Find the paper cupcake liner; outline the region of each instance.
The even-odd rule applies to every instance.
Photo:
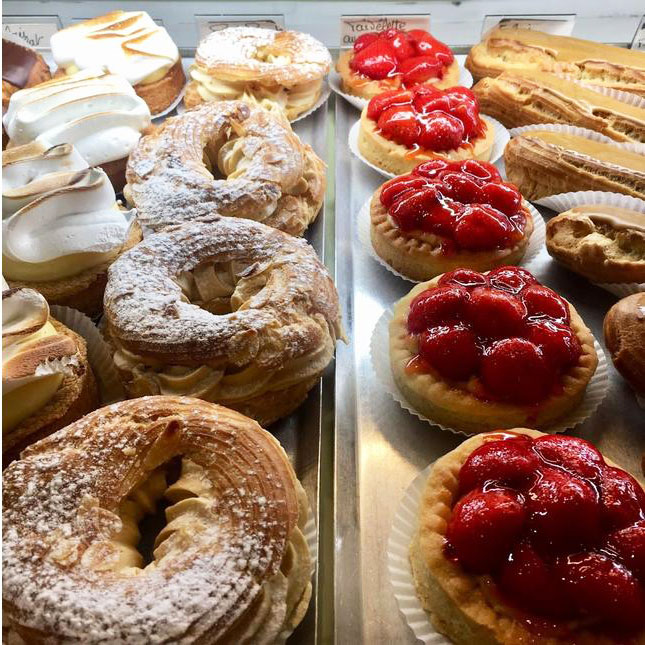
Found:
[[[577,206],[586,205],[608,205],[628,209],[645,214],[645,200],[618,193],[599,191],[577,191],[552,195],[536,201],[536,203],[560,213],[567,211]],[[593,283],[619,297],[624,297],[628,295],[645,291],[645,283]]]
[[[318,537],[317,528],[314,515],[310,506],[308,509],[308,518],[303,530],[303,535],[308,546],[311,560],[311,574],[313,575],[316,569],[318,554]]]
[[[346,100],[355,107],[362,111],[365,106],[369,103],[369,100],[367,99],[343,92],[341,88],[342,87],[341,78],[338,72],[335,69],[330,72],[328,79],[332,90]],[[460,86],[470,88],[473,84],[473,78],[471,73],[460,63],[460,76],[457,85]]]
[[[470,433],[437,423],[416,411],[407,401],[398,389],[394,380],[391,369],[389,349],[389,324],[393,315],[392,310],[385,310],[374,327],[370,344],[370,350],[372,365],[379,380],[385,389],[400,406],[422,421],[450,432],[464,436],[472,436],[477,433]],[[570,429],[583,422],[593,414],[606,396],[609,383],[607,360],[604,352],[598,341],[594,338],[594,347],[598,356],[598,366],[586,389],[584,397],[579,406],[547,428],[540,428],[541,431],[549,433],[560,433]]]
[[[645,154],[645,144],[641,143],[622,142],[618,142],[598,132],[585,128],[562,124],[533,124],[535,125],[523,126],[510,129],[510,135],[513,137],[532,131],[542,131],[555,132],[574,135],[584,137],[590,140],[610,144],[621,149],[641,154]]]
[[[418,526],[418,511],[426,482],[433,464],[431,464],[418,474],[406,490],[397,508],[390,532],[387,548],[387,562],[389,577],[398,606],[408,625],[418,640],[428,645],[450,645],[451,641],[436,630],[430,619],[430,614],[425,611],[418,598],[409,559],[409,547]]]
[[[151,116],[151,118],[153,121],[161,118],[169,114],[177,108],[178,113],[179,109],[180,103],[183,108],[183,100],[187,85],[186,83],[179,94],[173,102],[164,110],[158,113]]]
[[[331,91],[330,85],[327,81],[323,80],[320,96],[316,102],[310,109],[303,113],[289,123],[295,123],[307,117],[317,110],[326,103],[330,95]],[[187,111],[187,109],[183,102],[177,106],[177,114],[181,114]]]
[[[497,120],[487,115],[482,115],[493,123],[495,136],[490,158],[489,162],[493,164],[497,161],[502,158],[503,152],[506,145],[510,139],[509,131]],[[363,156],[358,147],[358,141],[360,126],[360,118],[352,127],[349,134],[348,141],[351,152],[364,163],[382,175],[391,178],[398,176],[375,165],[370,162]]]
[[[49,308],[54,318],[77,333],[84,338],[87,344],[88,359],[98,385],[100,396],[101,405],[106,405],[118,401],[124,400],[125,394],[117,371],[112,358],[112,350],[104,339],[99,330],[89,317],[75,309],[63,306],[53,305]]]
[[[371,196],[361,208],[358,215],[356,224],[359,239],[371,257],[393,274],[409,282],[417,284],[423,281],[413,279],[404,275],[391,266],[377,254],[372,245],[370,231],[370,208]],[[544,220],[538,211],[532,205],[525,201],[524,204],[528,209],[533,220],[534,229],[530,239],[524,256],[518,266],[523,266],[529,264],[537,255],[545,243],[546,227]]]
[[[561,74],[560,76],[577,84],[588,89],[595,91],[603,95],[636,107],[645,109],[645,98],[633,93],[599,85],[578,79],[566,74]]]

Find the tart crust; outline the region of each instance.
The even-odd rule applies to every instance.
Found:
[[[451,270],[462,267],[469,268],[478,271],[486,271],[500,266],[519,263],[524,255],[534,228],[532,217],[525,202],[523,208],[526,219],[526,225],[523,238],[511,247],[478,252],[462,250],[456,253],[444,254],[441,250],[442,237],[420,230],[403,232],[395,224],[380,200],[382,185],[373,195],[370,205],[370,234],[372,245],[376,253],[389,265],[407,277],[414,280],[427,280]]]
[[[562,387],[560,393],[550,395],[537,406],[525,406],[495,401],[485,401],[476,397],[466,389],[466,383],[451,382],[432,372],[411,372],[405,368],[418,353],[418,340],[407,332],[407,319],[411,301],[421,292],[438,286],[439,276],[430,281],[419,284],[407,295],[396,303],[389,329],[391,368],[396,385],[409,403],[422,414],[436,422],[467,433],[480,433],[495,429],[528,426],[544,429],[575,408],[583,398],[587,386],[597,367],[598,359],[594,346],[594,338],[572,305],[568,303],[571,319],[571,328],[580,342],[582,352],[577,365],[562,375]]]
[[[489,576],[474,576],[466,573],[456,564],[445,558],[443,552],[444,536],[458,490],[458,477],[460,468],[472,452],[486,441],[494,438],[494,434],[474,436],[438,460],[431,469],[420,503],[417,529],[410,546],[409,557],[418,597],[426,611],[430,612],[432,622],[437,630],[446,635],[457,645],[562,645],[574,643],[578,645],[609,645],[616,641],[570,623],[573,633],[564,638],[539,635],[528,631],[522,623],[514,617],[509,608],[489,593]],[[541,432],[524,428],[514,428],[511,433],[526,435],[533,438],[543,436]],[[636,644],[645,643],[645,634],[640,634],[629,642]],[[611,460],[605,459],[608,465],[615,466]]]
[[[379,134],[376,122],[367,118],[367,105],[363,110],[361,115],[358,142],[358,147],[362,155],[371,163],[387,171],[398,175],[410,172],[418,165],[429,160],[439,158],[454,161],[469,159],[475,159],[487,162],[490,158],[495,138],[495,129],[492,122],[482,116],[486,128],[484,134],[474,140],[472,144],[461,145],[458,149],[442,152],[425,151],[421,149],[414,151],[405,146],[389,140]]]
[[[345,92],[368,100],[383,92],[401,88],[400,76],[378,80],[374,80],[356,73],[351,68],[349,64],[354,53],[352,48],[341,53],[336,64],[336,69],[341,79],[341,89]],[[456,58],[449,66],[445,67],[443,78],[431,78],[423,82],[424,85],[431,85],[441,89],[445,89],[459,84],[460,70]]]

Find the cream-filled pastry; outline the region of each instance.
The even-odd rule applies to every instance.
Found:
[[[269,107],[279,106],[291,121],[312,107],[320,97],[323,79],[331,65],[331,57],[325,46],[310,35],[292,31],[283,31],[246,27],[232,27],[211,34],[199,44],[194,63],[189,72],[191,80],[188,84],[184,101],[187,107],[192,107],[203,102],[239,99]]]
[[[12,96],[3,122],[10,140],[9,147],[19,146],[38,140],[50,145],[66,143],[73,144],[90,166],[101,165],[119,192],[125,183],[125,165],[129,154],[135,147],[142,133],[149,127],[151,122],[150,111],[144,100],[139,97],[125,78],[98,69],[81,71],[69,76],[54,79],[34,87],[17,91]]]
[[[53,57],[59,68],[57,73],[72,74],[82,70],[98,67],[103,67],[113,74],[123,76],[146,102],[153,114],[159,112],[169,106],[180,93],[185,81],[178,49],[164,27],[157,25],[147,13],[142,11],[127,12],[119,10],[74,24],[52,35],[50,43]]]
[[[94,379],[87,362],[85,341],[75,333],[50,317],[47,301],[40,293],[31,289],[21,288],[3,290],[2,325],[3,369],[2,379],[3,391],[3,460],[17,456],[17,452],[28,444],[48,434],[85,414],[98,404]]]
[[[125,249],[141,240],[141,231],[134,218],[134,211],[123,211],[117,203],[114,191],[105,173],[99,167],[78,171],[75,181],[66,186],[47,193],[28,204],[3,222],[3,271],[12,286],[28,286],[40,291],[50,303],[74,306],[91,315],[100,313],[107,268]]]
[[[71,144],[61,144],[54,146],[49,146],[42,141],[34,142],[3,151],[2,156],[2,218],[8,218],[21,208],[45,193],[73,184],[77,179],[78,172],[88,168],[88,164]]]

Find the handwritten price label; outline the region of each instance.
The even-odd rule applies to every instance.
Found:
[[[229,27],[238,27],[242,26],[269,29],[280,31],[284,30],[284,15],[280,14],[271,14],[273,15],[243,16],[203,15],[195,16],[197,25],[199,40],[204,38],[210,33],[222,30]]]
[[[27,17],[24,22],[19,21],[11,22],[3,22],[3,35],[8,35],[23,42],[32,48],[41,49],[49,49],[50,37],[59,30],[60,24],[58,17],[49,17],[41,22],[37,17]],[[5,16],[4,21],[8,20]]]
[[[485,37],[489,31],[496,27],[502,28],[517,28],[541,31],[552,35],[571,36],[575,22],[575,14],[554,14],[552,15],[512,15],[508,16],[498,15],[489,15],[485,16],[482,27],[482,37]]]
[[[340,30],[341,38],[341,47],[351,47],[356,39],[363,34],[373,32],[379,32],[393,28],[402,30],[421,29],[429,31],[430,27],[430,14],[411,14],[409,15],[365,15],[361,16],[351,15],[347,15],[341,16],[341,26]]]
[[[640,50],[645,50],[645,15],[642,16],[638,27],[632,41],[630,48]]]

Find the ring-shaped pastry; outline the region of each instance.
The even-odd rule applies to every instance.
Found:
[[[150,134],[141,138],[129,158],[126,174],[127,182],[124,192],[126,199],[137,207],[139,220],[147,227],[156,231],[173,224],[211,217],[215,214],[253,219],[294,235],[301,235],[320,210],[325,192],[325,165],[308,144],[302,143],[284,116],[238,101],[227,101],[206,104],[165,121]]]
[[[255,422],[227,408],[184,397],[146,397],[101,408],[29,448],[3,474],[3,608],[10,625],[26,642],[141,643],[212,643],[283,642],[302,618],[311,597],[311,558],[301,530],[307,519],[307,498],[279,442]],[[147,565],[137,547],[141,518],[153,514],[163,498],[166,502],[166,524],[157,535],[151,560]]]
[[[338,296],[330,275],[307,242],[250,220],[223,217],[209,223],[193,222],[151,236],[122,256],[110,269],[104,302],[108,337],[115,347],[114,359],[130,398],[150,394],[183,394],[217,402],[237,410],[266,425],[290,413],[301,403],[333,356],[337,337],[342,336]]]

